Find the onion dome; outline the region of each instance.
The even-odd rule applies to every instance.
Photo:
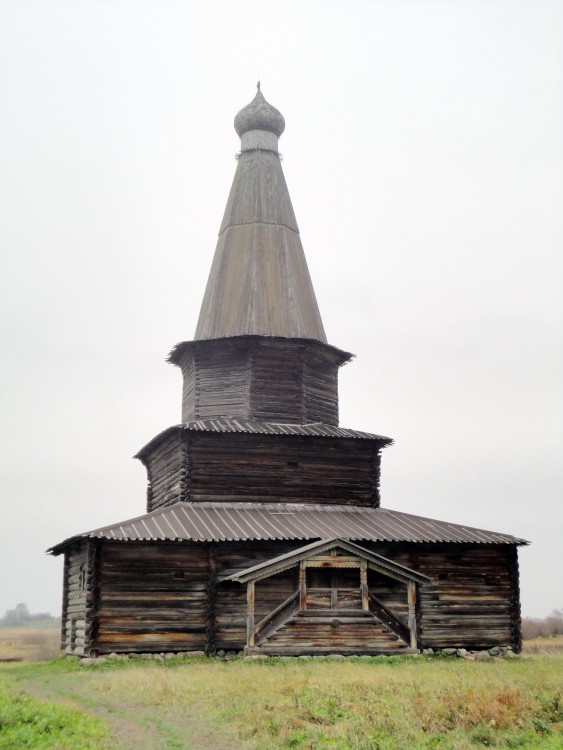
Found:
[[[257,86],[258,90],[253,100],[245,107],[239,111],[234,120],[234,127],[242,142],[241,151],[259,149],[277,151],[277,140],[285,130],[285,121],[283,115],[274,107],[267,102],[260,90],[260,82]]]

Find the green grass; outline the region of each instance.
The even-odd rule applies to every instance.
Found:
[[[123,745],[129,747],[207,750],[238,748],[252,750],[481,750],[485,748],[527,748],[541,750],[560,750],[563,746],[562,658],[558,656],[533,656],[517,659],[475,663],[453,658],[430,657],[332,661],[319,659],[219,660],[212,659],[174,660],[163,662],[110,662],[82,667],[71,661],[11,666],[2,670],[16,690],[40,686],[52,699],[71,696],[75,703],[108,720],[110,711],[121,720],[136,718],[142,731],[150,726],[154,742]],[[0,747],[106,748],[105,738],[94,739],[92,744],[4,745]]]
[[[227,724],[243,739],[252,741],[252,747],[268,749],[303,748],[349,750],[412,750],[426,748],[479,748],[486,747],[559,748],[563,746],[560,674],[548,658],[477,664],[447,659],[383,659],[368,661],[273,660],[266,662],[231,661],[227,663],[197,664],[174,670],[145,667],[100,675],[96,688],[117,696],[130,695],[136,686],[135,700],[144,705],[156,705],[179,711],[197,705],[220,723]]]
[[[23,690],[9,690],[4,679],[0,683],[0,749],[5,750],[14,750],[18,748],[29,748],[35,750],[98,750],[111,747],[109,740],[109,733],[102,721],[84,712],[51,702],[34,700]]]

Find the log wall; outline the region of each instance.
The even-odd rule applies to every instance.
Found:
[[[207,545],[196,544],[104,542],[99,564],[100,596],[98,608],[95,614],[96,638],[91,641],[90,648],[98,653],[155,652],[198,650],[205,648],[207,635],[208,601],[209,551]]]
[[[258,420],[300,423],[320,422],[338,425],[338,369],[351,355],[321,343],[299,339],[249,336],[225,339],[189,342],[179,345],[170,359],[181,368],[183,376],[182,422],[226,416]]]
[[[509,545],[417,544],[383,544],[361,542],[362,546],[431,577],[434,582],[418,588],[417,614],[419,626],[419,648],[462,647],[475,650],[489,648],[495,645],[510,645],[517,653],[521,647],[521,636],[517,558],[517,549]],[[239,584],[220,584],[217,595],[217,619],[223,626],[218,630],[217,643],[219,648],[242,648],[246,640],[246,587]],[[228,549],[217,545],[219,568],[240,569],[298,547],[301,543],[289,542],[271,549],[267,543],[258,542]],[[407,627],[408,623],[407,586],[371,570],[367,573],[369,590]],[[264,616],[261,601],[269,601],[268,587],[272,590],[271,603],[275,602],[276,576],[256,583],[255,605],[257,621]],[[288,570],[279,590],[280,603],[296,589],[296,573],[290,579]],[[312,592],[320,608],[327,605],[318,592]],[[359,600],[350,592],[350,606],[359,606]],[[342,607],[346,595],[342,592]]]
[[[215,648],[220,649],[242,649],[246,644],[247,631],[246,600],[246,585],[230,582],[218,584],[215,607],[216,615]],[[299,542],[256,542],[243,545],[232,543],[220,543],[216,545],[217,573],[230,574],[302,546]],[[298,570],[294,569],[274,577],[257,582],[255,589],[255,622],[257,623],[297,590],[298,582]]]
[[[62,640],[61,647],[67,654],[78,655],[83,655],[88,652],[90,636],[90,616],[94,583],[94,569],[95,545],[89,540],[84,540],[73,543],[65,553],[62,622]]]
[[[181,651],[189,650],[242,649],[246,642],[246,585],[230,582],[216,582],[218,578],[300,547],[304,541],[223,543],[117,542],[85,539],[72,545],[66,552],[63,606],[63,648],[70,654]],[[521,646],[517,556],[516,548],[508,545],[435,544],[380,544],[363,542],[363,546],[433,578],[432,583],[418,588],[418,647],[484,649],[496,645],[511,645],[517,652]],[[255,620],[256,624],[298,589],[297,567],[255,583]],[[373,571],[368,571],[368,590],[404,624],[408,625],[407,586]],[[360,608],[361,602],[353,587],[354,570],[335,571],[340,608]],[[309,592],[320,607],[329,608],[320,591]],[[309,586],[323,583],[310,571]]]
[[[375,596],[385,607],[391,611],[400,622],[406,627],[408,627],[408,612],[407,585],[368,568],[368,586],[369,592]],[[387,556],[391,559],[396,559],[389,555]],[[416,569],[414,566],[408,566]]]
[[[266,502],[281,502],[285,500],[292,502],[379,506],[380,453],[377,444],[373,441],[350,438],[336,438],[212,433],[192,433],[190,440],[191,469],[190,500],[240,500]]]
[[[182,501],[240,501],[318,503],[379,507],[380,448],[375,441],[352,438],[333,438],[188,431],[180,427],[143,455],[142,461],[148,471],[147,512]]]
[[[179,501],[185,501],[189,499],[190,472],[189,471],[190,461],[187,436],[179,430],[170,434],[157,445],[143,461],[147,471],[147,513],[158,508],[171,505]]]
[[[188,350],[182,359],[180,365],[183,379],[182,398],[182,422],[187,422],[196,419],[196,368],[194,356],[192,351]]]
[[[432,578],[434,583],[418,588],[419,646],[428,648],[463,647],[469,649],[482,649],[497,645],[510,645],[517,651],[521,648],[519,601],[516,548],[510,545],[416,544],[377,545],[362,542],[362,545]],[[389,609],[395,611],[406,625],[406,595],[402,606],[400,588],[374,590],[374,592]]]
[[[249,408],[250,374],[250,353],[247,346],[242,345],[238,347],[229,342],[219,347],[216,342],[206,342],[187,350],[181,362],[183,378],[182,421],[186,422],[199,419],[206,419],[220,416],[247,417]]]

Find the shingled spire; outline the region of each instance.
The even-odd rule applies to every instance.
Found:
[[[338,424],[338,368],[350,359],[351,355],[327,344],[278,152],[278,140],[286,127],[282,114],[267,102],[259,89],[254,99],[235,116],[235,128],[241,139],[241,153],[222,223],[194,340],[177,345],[168,359],[183,372],[182,422],[226,417],[266,422]]]
[[[252,335],[307,339],[327,342],[304,254],[295,217],[280,161],[277,142],[285,128],[285,121],[280,112],[266,101],[258,86],[258,90],[253,100],[235,116],[235,131],[241,138],[241,150],[237,168],[225,211],[195,335],[196,340]]]

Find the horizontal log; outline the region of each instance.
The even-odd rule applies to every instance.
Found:
[[[98,643],[149,644],[147,643],[162,644],[189,644],[205,642],[204,634],[196,632],[192,634],[179,632],[180,633],[170,633],[165,631],[150,633],[125,633],[108,631],[99,634]]]

